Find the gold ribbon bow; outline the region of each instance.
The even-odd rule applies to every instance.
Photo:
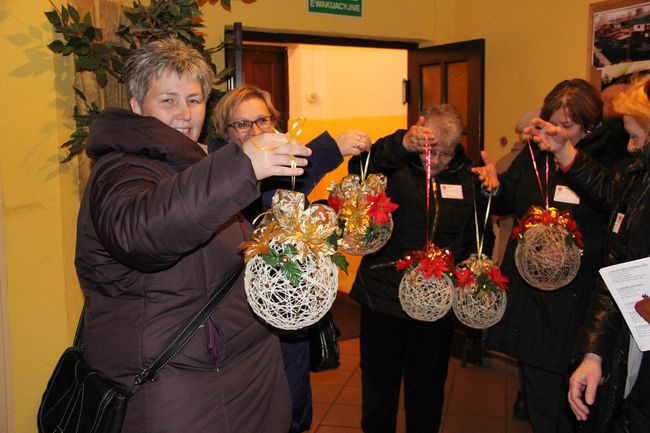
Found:
[[[335,212],[328,206],[320,204],[313,204],[304,210],[305,197],[303,193],[285,190],[277,190],[273,198],[272,213],[279,227],[276,236],[276,241],[280,243],[289,243],[295,245],[299,258],[304,261],[310,251],[318,257],[331,255],[336,252],[335,248],[326,240],[337,228]]]

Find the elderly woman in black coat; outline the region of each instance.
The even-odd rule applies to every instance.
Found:
[[[431,242],[441,248],[450,248],[456,261],[461,261],[478,251],[474,215],[474,191],[480,187],[470,169],[473,163],[459,142],[462,130],[462,122],[458,111],[450,105],[444,104],[425,109],[417,124],[378,140],[372,147],[368,171],[386,175],[388,182],[386,193],[400,207],[393,213],[394,227],[390,240],[382,249],[363,258],[350,293],[351,297],[361,304],[360,357],[362,376],[362,427],[365,433],[386,433],[395,431],[401,380],[403,380],[407,431],[422,432],[437,432],[440,426],[453,326],[452,314],[433,322],[416,320],[408,316],[401,306],[397,296],[402,274],[390,265],[409,252],[423,249],[432,229],[426,225],[428,211],[431,221],[438,220]],[[440,187],[430,194],[436,194],[439,206],[431,198],[430,209],[426,207],[427,170],[425,152],[427,142],[431,145],[429,170],[433,182]],[[493,247],[493,231],[488,226],[485,247],[486,252]],[[349,161],[350,172],[358,172],[360,167],[359,156]],[[478,200],[478,215],[484,215],[486,205]]]

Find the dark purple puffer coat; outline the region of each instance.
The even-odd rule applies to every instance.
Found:
[[[243,262],[238,246],[248,235],[251,226],[237,213],[259,195],[256,179],[249,159],[237,145],[231,145],[206,156],[196,143],[154,118],[140,116],[124,110],[107,109],[93,122],[87,150],[88,155],[97,161],[85,192],[78,219],[76,266],[81,286],[87,298],[83,338],[84,354],[90,366],[129,387],[139,371],[153,362],[180,330],[206,303],[210,297]],[[161,369],[156,380],[143,386],[130,400],[123,433],[206,433],[287,432],[290,420],[290,401],[277,338],[255,317],[248,306],[241,277],[212,316],[221,335],[216,363],[208,350],[208,325],[202,327],[179,354]]]

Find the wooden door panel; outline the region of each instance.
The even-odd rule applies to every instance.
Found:
[[[461,141],[470,157],[477,163],[480,159],[480,152],[483,148],[483,97],[484,75],[484,39],[410,50],[408,60],[408,79],[410,83],[408,118],[409,125],[414,124],[423,108],[434,104],[449,103],[459,110],[463,123],[463,133]]]
[[[288,65],[287,48],[279,46],[255,45],[245,44],[241,46],[242,58],[243,83],[247,84],[251,84],[269,92],[274,105],[280,113],[280,119],[278,119],[278,124],[280,128],[286,130],[289,113]],[[226,66],[233,66],[234,56],[226,56]]]

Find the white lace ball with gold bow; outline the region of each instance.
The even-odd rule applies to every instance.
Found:
[[[338,269],[330,257],[336,251],[326,240],[336,229],[336,216],[333,210],[328,206],[317,204],[304,209],[304,194],[292,191],[278,190],[274,197],[271,212],[264,225],[255,230],[250,240],[244,243],[246,264],[245,279],[245,290],[249,304],[255,313],[272,326],[287,330],[301,329],[318,321],[331,307],[337,294],[338,282]]]

